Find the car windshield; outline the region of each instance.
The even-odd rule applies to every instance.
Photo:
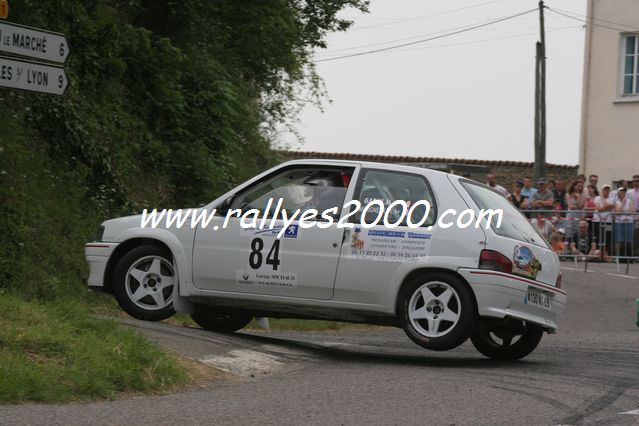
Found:
[[[468,181],[460,181],[462,185],[468,193],[479,209],[490,210],[502,209],[503,213],[502,223],[499,229],[496,225],[496,217],[491,224],[491,228],[496,234],[521,241],[521,240],[546,248],[550,247],[547,242],[528,221],[524,215],[499,193],[482,185]]]
[[[337,208],[337,212],[332,215],[338,218],[348,186],[343,177],[347,177],[349,181],[353,170],[348,168],[341,169],[331,168],[301,167],[298,168],[285,170],[270,179],[260,183],[233,198],[230,208],[246,211],[253,209],[263,212],[267,209],[269,199],[273,199],[275,203],[281,199],[282,203],[280,209],[290,216],[294,210],[316,209],[320,212],[333,208]]]

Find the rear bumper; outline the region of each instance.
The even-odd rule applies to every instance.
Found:
[[[537,324],[553,332],[558,329],[558,321],[564,310],[567,298],[566,292],[555,287],[520,277],[493,271],[473,269],[461,269],[457,271],[469,282],[477,300],[479,315],[488,317],[503,318],[508,317],[523,320]],[[528,304],[527,299],[528,291],[531,287],[550,296],[550,310]]]
[[[90,289],[100,289],[104,287],[104,282],[106,267],[109,259],[113,251],[118,244],[119,243],[96,242],[85,244],[85,257],[89,266],[90,274],[87,283]]]

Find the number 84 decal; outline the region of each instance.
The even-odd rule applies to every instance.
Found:
[[[260,238],[255,238],[250,242],[251,251],[249,254],[249,266],[255,270],[261,268],[262,264],[271,265],[273,270],[277,271],[280,264],[279,252],[280,248],[280,239],[275,239],[266,256],[265,263],[263,254],[265,246],[264,241]]]

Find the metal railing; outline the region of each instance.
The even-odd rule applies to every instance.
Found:
[[[625,273],[629,274],[630,263],[639,263],[639,212],[599,212],[591,210],[542,210],[522,209],[521,211],[531,223],[548,241],[553,250],[559,255],[561,260],[573,260],[576,268],[579,261],[584,263],[584,271],[587,271],[589,262],[607,262],[616,263],[618,272],[621,268],[621,264],[626,264]]]

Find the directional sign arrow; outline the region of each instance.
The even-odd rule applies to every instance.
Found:
[[[69,83],[68,79],[63,68],[30,62],[26,62],[0,57],[0,87],[18,89],[41,93],[56,95],[63,95]]]
[[[70,52],[68,41],[63,34],[56,33],[6,22],[0,22],[0,52],[24,56],[31,58],[58,63],[64,63]]]

